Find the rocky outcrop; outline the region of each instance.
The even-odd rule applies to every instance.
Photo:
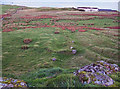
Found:
[[[23,80],[21,80],[10,78],[5,78],[7,77],[1,78],[0,76],[0,89],[2,88],[13,87],[27,87],[26,81],[25,83]]]
[[[114,80],[108,76],[108,74],[115,73],[115,72],[119,72],[120,71],[120,67],[119,69],[118,65],[114,64],[112,64],[102,61],[98,61],[95,63],[93,63],[89,65],[87,65],[81,68],[76,72],[73,73],[77,76],[79,76],[80,81],[83,83],[92,83],[100,85],[109,86],[114,84]]]

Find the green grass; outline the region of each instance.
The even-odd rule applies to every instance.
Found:
[[[116,58],[115,55],[111,55],[112,50],[116,52],[118,50],[116,49],[111,49],[111,47],[118,45],[114,43],[113,44],[109,37],[105,36],[98,36],[93,34],[92,36],[91,31],[89,31],[82,33],[78,32],[72,33],[70,31],[66,30],[60,30],[60,34],[54,34],[54,31],[58,28],[35,28],[37,29],[32,29],[18,30],[11,32],[6,33],[5,31],[3,34],[3,53],[3,75],[13,74],[15,76],[19,76],[29,72],[30,71],[34,71],[38,69],[48,68],[52,68],[57,67],[68,69],[72,69],[76,68],[81,67],[87,64],[103,59],[103,60],[112,59],[112,61],[117,60],[117,56]],[[33,40],[32,41],[28,46],[31,47],[27,50],[23,50],[22,51],[21,46],[26,44],[22,43],[25,38],[29,38]],[[32,80],[27,82],[33,85],[30,86],[42,86],[42,83],[41,85],[37,84],[42,81],[46,81],[46,79],[41,80],[37,79],[33,81]],[[70,46],[76,47],[77,53],[76,55],[71,55],[70,51]],[[101,53],[100,49],[104,48],[104,52],[107,54]],[[57,60],[53,62],[51,59],[53,58],[56,58]],[[49,86],[60,86],[58,85],[50,84]],[[75,43],[71,43],[71,41],[75,41]],[[34,78],[34,76],[31,76],[31,78]],[[54,81],[52,80],[47,79],[47,80],[52,81]],[[63,86],[69,86],[67,84]],[[91,45],[89,47],[89,44],[93,44]],[[64,52],[62,54],[62,51],[66,51]],[[24,79],[25,79],[25,77],[21,78]],[[37,74],[32,73],[35,75]],[[54,80],[55,82],[56,80],[56,79]],[[47,84],[49,84],[48,81]],[[50,51],[47,50],[49,49]],[[74,86],[76,85],[71,85]]]
[[[112,87],[120,87],[120,72],[116,72],[118,73],[110,74],[110,76],[111,78],[115,80],[115,81],[114,85],[109,86]]]
[[[45,23],[49,24],[51,19],[41,19],[39,20],[29,22],[32,23],[38,23],[39,22],[45,24]]]
[[[117,45],[118,44],[113,43],[107,36],[103,36],[99,35],[91,34],[91,31],[83,32],[84,33],[79,32],[71,33],[70,31],[66,30],[60,30],[60,34],[54,34],[54,30],[55,32],[57,28],[35,28],[37,29],[32,29],[18,30],[11,32],[6,33],[5,31],[3,34],[3,73],[8,73],[6,72],[13,73],[17,73],[17,74],[26,72],[29,70],[33,70],[37,68],[45,68],[54,67],[71,68],[72,66],[77,67],[81,65],[82,66],[86,64],[88,64],[95,61],[100,60],[100,58],[96,59],[96,57],[102,56],[100,57],[107,59],[111,58],[113,61],[116,60],[117,60],[117,49],[111,49],[111,47],[113,47]],[[22,51],[21,46],[26,44],[22,43],[25,38],[29,38],[33,40],[32,41],[28,46],[31,47],[27,50],[23,50]],[[75,47],[77,51],[77,54],[75,55],[71,55],[71,51],[70,48],[71,46]],[[57,59],[55,62],[51,61],[52,58],[56,58]],[[70,41],[75,41],[75,43],[73,43]],[[103,49],[103,53],[102,54],[101,49]],[[112,53],[114,53],[115,51],[116,55]],[[92,50],[93,52],[93,53],[91,52]]]
[[[29,87],[34,87],[32,86],[39,87],[89,87],[87,86],[95,87],[99,87],[98,85],[88,84],[85,85],[80,82],[78,77],[74,76],[73,73],[73,72],[77,70],[75,69],[70,70],[72,69],[64,69],[57,67],[55,68],[50,68],[38,69],[35,71],[24,74],[20,76],[16,77],[13,75],[3,75],[6,76],[9,78],[18,78],[23,80],[26,81]]]
[[[20,8],[20,6],[12,5],[14,6],[8,5],[0,5],[0,6],[2,10],[2,14],[7,13],[5,12],[11,9],[15,9]]]
[[[82,24],[87,24],[94,23],[94,26],[99,28],[100,27],[107,27],[114,26],[118,26],[118,23],[113,23],[112,21],[114,20],[110,19],[106,18],[107,19],[100,19],[86,20],[75,21],[67,20],[60,20],[56,22],[64,22],[68,23],[71,22],[78,23],[78,26],[85,26]],[[87,27],[93,27],[91,26],[87,25],[89,26]],[[106,23],[107,25],[103,25]],[[111,25],[108,25],[109,23]]]
[[[52,8],[50,7],[46,8],[48,7],[44,8],[40,7],[42,8],[37,8],[38,11],[74,11],[74,9],[70,8]]]
[[[96,87],[99,85],[94,85],[90,84],[86,85],[80,83],[79,78],[75,77],[73,74],[76,70],[85,65],[95,62],[95,61],[104,60],[109,62],[118,64],[118,37],[116,37],[111,34],[109,34],[108,30],[100,31],[93,30],[89,30],[85,32],[79,32],[77,31],[73,33],[67,29],[65,30],[55,27],[56,28],[48,27],[50,28],[46,27],[45,28],[41,28],[17,29],[12,32],[3,32],[2,35],[2,56],[3,56],[2,60],[3,76],[8,77],[17,78],[23,80],[27,82],[29,86],[44,87],[48,86],[49,87],[53,86],[56,87],[87,87]],[[98,19],[81,21],[61,20],[60,20],[56,22],[61,22],[70,23],[68,22],[78,23],[78,26],[82,26],[82,24],[87,23],[95,23],[96,28],[97,27],[105,27],[103,23],[110,23],[110,26],[117,26],[117,23],[113,23],[111,19],[105,18],[107,19]],[[34,23],[39,22],[44,24],[45,23],[49,24],[51,19],[38,19],[40,20],[35,20],[28,23]],[[118,80],[119,74],[115,74],[111,75],[117,82],[116,86],[120,85],[119,84],[119,78]],[[32,42],[28,44],[23,44],[23,40],[27,38],[32,39]],[[72,51],[70,48],[71,46],[75,48],[78,52],[74,55],[70,52]],[[9,8],[13,8],[6,5],[5,4],[3,11],[4,14],[8,9]],[[24,50],[20,49],[23,45],[27,45],[30,49]],[[55,30],[61,32],[58,34],[54,34]],[[115,35],[115,29],[111,29],[109,30],[114,32]],[[52,61],[51,58],[56,58],[56,61]],[[19,7],[15,6],[14,9]],[[76,43],[72,43],[73,40]]]

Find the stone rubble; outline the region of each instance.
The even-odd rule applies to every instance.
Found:
[[[76,54],[77,50],[72,50],[72,54]]]
[[[23,80],[21,80],[10,78],[2,77],[4,78],[0,77],[0,89],[3,88],[16,87],[27,87],[26,81],[25,83]]]
[[[52,61],[56,61],[56,58],[53,58]]]
[[[80,81],[83,83],[85,82],[86,83],[91,83],[91,82],[95,84],[107,86],[113,85],[114,84],[114,80],[108,76],[108,74],[115,73],[115,72],[119,72],[120,70],[119,66],[115,64],[111,64],[103,61],[98,61],[95,63],[93,63],[89,65],[87,65],[81,68],[76,72],[74,72],[75,77],[76,76],[79,76]]]

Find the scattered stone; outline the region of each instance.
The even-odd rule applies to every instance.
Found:
[[[72,54],[76,54],[77,51],[76,50],[72,50]]]
[[[0,88],[4,88],[17,87],[27,87],[27,85],[25,81],[16,79],[3,77],[4,78],[0,77]]]
[[[74,43],[74,41],[71,42]]]
[[[56,61],[56,58],[53,58],[52,61]]]
[[[70,49],[73,49],[75,47],[70,47]]]

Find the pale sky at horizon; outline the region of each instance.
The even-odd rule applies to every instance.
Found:
[[[83,0],[85,1],[81,0],[43,0],[45,1],[41,0],[0,0],[0,2],[119,2],[120,0]]]

